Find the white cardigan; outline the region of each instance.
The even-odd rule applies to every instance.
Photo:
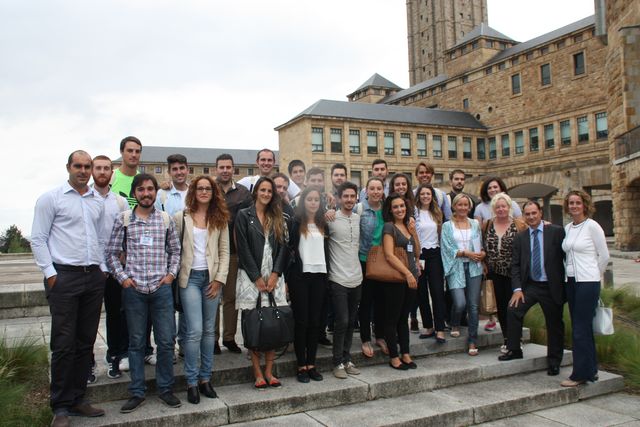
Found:
[[[570,223],[565,226],[565,231],[566,235],[562,244],[562,248],[566,254],[565,264],[567,277],[574,277],[577,282],[595,282],[599,281],[607,266],[609,258],[609,253],[606,242],[604,232],[600,225],[592,219],[588,219],[576,226]]]

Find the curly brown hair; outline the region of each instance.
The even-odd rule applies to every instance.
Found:
[[[567,193],[564,199],[563,205],[563,209],[565,214],[569,214],[568,204],[570,196],[577,196],[581,198],[584,208],[584,215],[589,219],[595,212],[595,207],[591,197],[589,194],[582,190],[572,190]]]
[[[196,197],[196,193],[198,184],[201,180],[205,180],[211,185],[212,191],[212,197],[207,209],[206,221],[210,230],[221,229],[228,225],[229,214],[222,191],[216,182],[211,176],[203,175],[199,175],[192,179],[187,192],[185,203],[185,207],[187,212],[192,215],[198,210],[198,202]]]

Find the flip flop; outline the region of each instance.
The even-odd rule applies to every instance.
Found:
[[[257,379],[255,382],[254,387],[259,390],[263,390],[267,388],[268,386],[268,385],[264,378],[260,378],[262,379]]]
[[[389,353],[388,347],[386,341],[383,339],[377,339],[376,341],[376,345],[380,348],[383,354],[388,355]]]
[[[479,351],[478,348],[469,348],[468,351],[468,355],[471,356],[477,356]]]
[[[272,378],[267,378],[268,385],[275,388],[280,387],[282,386],[281,382],[276,378],[274,377],[270,377]]]
[[[374,351],[372,347],[370,342],[367,341],[367,342],[362,343],[362,352],[364,356],[368,358],[372,358],[374,354]]]

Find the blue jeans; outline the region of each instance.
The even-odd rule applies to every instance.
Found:
[[[570,377],[571,380],[578,381],[588,380],[592,381],[597,374],[598,368],[596,354],[596,349],[593,332],[593,320],[600,293],[600,282],[576,282],[574,277],[568,277],[566,288],[566,294],[569,306],[572,325],[572,333],[573,371]]]
[[[208,298],[206,294],[209,284],[209,277],[208,270],[192,270],[188,280],[187,287],[179,289],[184,311],[186,330],[183,342],[183,347],[185,355],[184,369],[188,386],[197,386],[198,380],[205,382],[210,380],[213,364],[213,357],[215,337],[215,321],[221,292],[214,298]],[[200,359],[200,368],[198,371],[198,359]]]
[[[143,397],[146,390],[144,368],[144,361],[146,345],[146,333],[147,319],[151,316],[153,327],[154,337],[157,348],[156,381],[157,389],[159,394],[172,390],[174,382],[173,367],[173,354],[175,338],[175,321],[172,290],[170,285],[163,285],[152,294],[143,294],[138,292],[132,287],[123,289],[123,302],[125,310],[129,335],[129,358],[131,382],[129,388],[130,393],[134,396]]]
[[[471,344],[477,344],[479,313],[479,305],[482,276],[480,275],[471,277],[469,271],[468,263],[464,264],[466,288],[451,289],[450,293],[453,301],[451,317],[451,325],[455,327],[459,326],[462,313],[466,305],[468,320],[468,342]]]

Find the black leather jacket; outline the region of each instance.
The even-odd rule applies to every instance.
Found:
[[[298,218],[295,218],[292,223],[289,238],[289,246],[293,259],[290,265],[286,281],[299,279],[302,274],[302,262],[299,251],[300,233],[300,223]],[[329,231],[327,226],[324,231],[324,253],[327,270],[329,272],[329,252],[328,243]]]
[[[255,206],[239,210],[236,218],[234,231],[235,235],[238,258],[238,267],[246,271],[251,281],[256,282],[261,276],[260,268],[261,269],[265,238],[263,228],[257,216]],[[282,243],[277,240],[274,233],[269,233],[269,242],[271,246],[273,259],[273,265],[272,272],[282,275],[287,264],[288,260],[288,251],[286,247],[286,243]]]

